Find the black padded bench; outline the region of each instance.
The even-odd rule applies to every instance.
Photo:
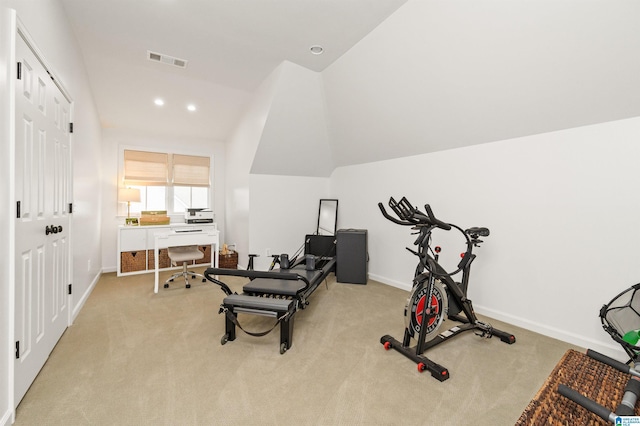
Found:
[[[304,266],[298,266],[285,272],[290,273],[297,274],[301,279],[292,280],[278,279],[256,278],[243,286],[243,291],[248,294],[259,295],[281,295],[294,297],[313,283],[321,280],[322,270],[317,270],[307,271]]]
[[[280,353],[283,353],[290,348],[292,342],[295,307],[295,301],[292,299],[281,299],[258,297],[242,294],[232,294],[224,298],[222,308],[225,312],[225,334],[220,342],[224,344],[228,341],[233,341],[236,337],[236,325],[240,326],[237,319],[237,313],[246,313],[272,317],[277,318],[280,325]],[[253,335],[262,335],[262,333],[249,333]]]

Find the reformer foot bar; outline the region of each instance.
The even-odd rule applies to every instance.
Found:
[[[328,275],[335,270],[336,258],[323,258],[320,269],[307,270],[304,265],[299,265],[289,269],[283,269],[271,271],[262,271],[216,268],[208,268],[203,275],[210,281],[220,286],[226,296],[221,304],[219,313],[225,313],[225,334],[221,340],[221,345],[236,339],[236,327],[241,328],[245,333],[255,336],[262,336],[267,334],[280,324],[280,354],[285,353],[292,345],[294,318],[296,312],[300,309],[304,309],[308,304],[308,298]],[[272,328],[266,331],[256,333],[247,331],[242,328],[237,318],[239,313],[244,313],[272,317],[276,318],[276,322]],[[250,278],[250,282],[244,285],[242,294],[233,293],[225,283],[219,280],[216,276],[236,276]]]

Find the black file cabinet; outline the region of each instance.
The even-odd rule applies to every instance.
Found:
[[[337,231],[336,240],[336,280],[341,283],[366,284],[368,279],[368,259],[367,236],[367,230],[357,229],[342,229]]]

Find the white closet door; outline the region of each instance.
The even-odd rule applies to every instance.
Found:
[[[16,354],[15,367],[15,401],[17,405],[28,389],[68,325],[69,319],[70,249],[69,232],[70,218],[71,158],[69,126],[70,120],[70,104],[25,40],[19,35],[16,39],[16,58],[19,63],[20,74],[16,84],[16,156],[15,160],[16,180],[16,198],[19,210],[15,230],[16,263],[15,268],[16,283],[15,320]]]

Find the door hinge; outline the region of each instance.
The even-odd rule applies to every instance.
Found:
[[[17,218],[21,218],[21,201],[17,201],[16,211],[17,213]]]
[[[70,123],[69,124],[69,132],[72,133],[73,133],[73,127],[74,127],[72,122]]]
[[[18,341],[16,341],[15,348],[15,358],[18,359],[20,358],[20,342]]]
[[[70,214],[73,213],[73,203],[69,203],[68,208],[68,210]]]
[[[72,293],[72,284],[69,284],[68,287],[68,294],[71,295]]]
[[[22,64],[21,62],[17,62],[17,79],[20,80],[21,80],[22,76]]]

